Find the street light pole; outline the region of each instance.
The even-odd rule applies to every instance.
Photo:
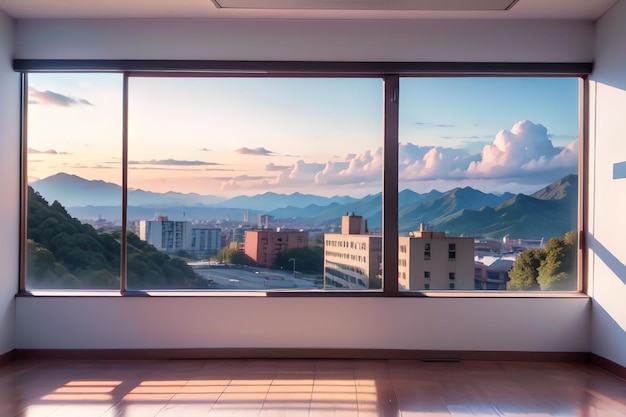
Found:
[[[296,264],[296,259],[294,258],[290,258],[289,257],[288,262],[293,262],[293,278],[295,278]]]

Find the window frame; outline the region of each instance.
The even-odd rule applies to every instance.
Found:
[[[128,152],[128,82],[130,77],[226,77],[381,78],[383,82],[383,136],[382,221],[383,226],[382,249],[382,263],[383,277],[382,290],[342,290],[270,291],[259,294],[267,296],[362,296],[371,297],[390,296],[397,297],[452,296],[451,290],[433,291],[398,291],[398,207],[399,79],[403,77],[569,77],[579,78],[579,116],[578,211],[577,292],[516,292],[476,290],[460,294],[469,297],[513,297],[536,298],[542,297],[585,296],[588,289],[586,246],[588,188],[589,88],[588,77],[592,69],[591,63],[426,62],[323,62],[301,61],[218,61],[196,60],[60,60],[14,59],[12,68],[21,74],[22,93],[21,114],[20,255],[19,294],[32,295],[26,288],[26,253],[27,171],[28,73],[45,72],[92,72],[97,73],[110,72],[123,74],[123,121],[122,224],[122,236],[126,235],[127,228]],[[37,291],[37,295],[80,295],[86,293],[108,293],[112,295],[187,296],[188,290],[161,290],[127,291],[127,241],[121,239],[120,291]],[[192,295],[215,295],[250,296],[247,291],[199,290]],[[458,297],[460,292],[455,292],[453,296]]]

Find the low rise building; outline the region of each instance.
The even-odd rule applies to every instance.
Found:
[[[518,254],[512,253],[505,254],[488,256],[476,256],[474,269],[475,273],[475,289],[480,290],[506,290],[506,286],[509,279],[508,273],[511,269]]]

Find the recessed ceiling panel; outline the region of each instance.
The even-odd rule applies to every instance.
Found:
[[[297,9],[320,10],[427,10],[433,11],[508,10],[519,0],[213,0],[218,7],[226,9],[278,9],[293,10]]]

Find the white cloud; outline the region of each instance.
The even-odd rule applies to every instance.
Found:
[[[322,171],[316,174],[315,179],[315,184],[354,184],[376,182],[382,181],[382,165],[383,159],[381,147],[374,151],[369,150],[359,155],[355,155],[346,162],[328,162]]]
[[[48,90],[44,91],[40,91],[33,87],[29,87],[29,104],[52,105],[52,106],[67,107],[74,105],[84,105],[92,106],[94,105],[87,100],[82,98],[75,98],[52,91]]]
[[[399,175],[401,180],[420,180],[448,178],[463,178],[467,175],[463,172],[467,167],[477,157],[471,155],[465,151],[451,148],[435,147],[430,147],[421,158],[413,160],[410,158],[405,157],[399,162],[400,170]]]
[[[279,173],[276,178],[276,184],[283,184],[292,183],[301,184],[312,184],[316,174],[324,169],[324,164],[318,163],[308,163],[303,160],[299,160],[290,167],[290,168]]]
[[[522,120],[515,124],[511,130],[503,130],[498,133],[493,143],[485,146],[482,151],[481,160],[470,164],[467,170],[471,176],[484,177],[515,175],[520,173],[525,165],[544,169],[548,167],[553,159],[559,152],[559,148],[554,148],[548,136],[546,128],[540,124],[536,125],[530,121]]]
[[[290,166],[284,165],[277,165],[273,163],[268,163],[267,165],[266,163],[265,170],[268,171],[283,171],[291,168]]]
[[[561,148],[555,148],[560,152],[550,159],[544,157],[534,160],[532,160],[522,166],[522,170],[530,171],[543,168],[554,169],[575,167],[578,162],[578,140],[574,140],[565,147]]]
[[[523,120],[514,125],[510,130],[501,130],[480,152],[474,153],[464,149],[436,146],[421,146],[409,143],[399,144],[399,181],[404,182],[423,182],[438,183],[450,181],[457,183],[476,185],[476,182],[497,184],[503,180],[519,184],[546,183],[575,171],[578,163],[578,146],[576,140],[564,148],[554,147],[544,126]],[[267,163],[264,171],[274,173],[275,177],[250,177],[244,182],[237,178],[223,178],[222,189],[251,188],[266,186],[305,187],[309,186],[330,187],[337,185],[367,187],[366,183],[378,187],[382,179],[383,149],[379,148],[358,154],[351,153],[326,163],[306,162],[301,159],[290,166]]]
[[[222,182],[220,188],[220,189],[225,191],[228,190],[237,190],[242,188],[241,184],[235,180],[234,179],[230,179],[230,180]]]
[[[299,160],[291,166],[283,166],[270,163],[265,166],[265,171],[274,172],[275,175],[269,176],[248,176],[250,175],[227,177],[216,177],[215,179],[222,181],[221,186],[222,190],[245,189],[274,186],[309,186],[313,184],[316,173],[320,172],[324,168],[324,164],[316,163],[308,163],[302,160]]]
[[[410,143],[401,143],[399,146],[399,161],[400,165],[405,165],[410,164],[418,160],[423,158],[432,148],[431,146],[421,146]]]
[[[578,158],[577,140],[562,148],[554,147],[544,126],[523,120],[515,124],[512,129],[500,131],[492,142],[484,146],[480,154],[473,155],[460,149],[437,147],[423,147],[407,144],[400,144],[400,180],[462,179],[490,179],[518,177],[524,182],[540,179],[554,180],[556,176],[568,174],[576,169]],[[536,178],[532,179],[527,174],[531,174]]]
[[[239,182],[252,181],[265,180],[273,177],[261,176],[252,176],[245,174],[241,175],[240,175],[232,177],[214,177],[213,179],[222,181],[227,182]]]
[[[69,155],[71,154],[67,152],[63,152],[52,149],[47,149],[49,150],[42,151],[32,148],[28,147],[27,152],[29,154],[39,154],[60,155]]]
[[[191,166],[214,165],[220,165],[217,163],[209,162],[194,160],[195,161],[189,160],[181,160],[167,159],[165,160],[159,160],[137,161],[129,161],[128,164],[131,165],[153,165],[176,166]]]
[[[269,156],[275,154],[275,152],[265,149],[267,148],[261,147],[252,149],[247,147],[243,147],[236,150],[234,151],[236,152],[243,155],[250,155],[265,156]]]

